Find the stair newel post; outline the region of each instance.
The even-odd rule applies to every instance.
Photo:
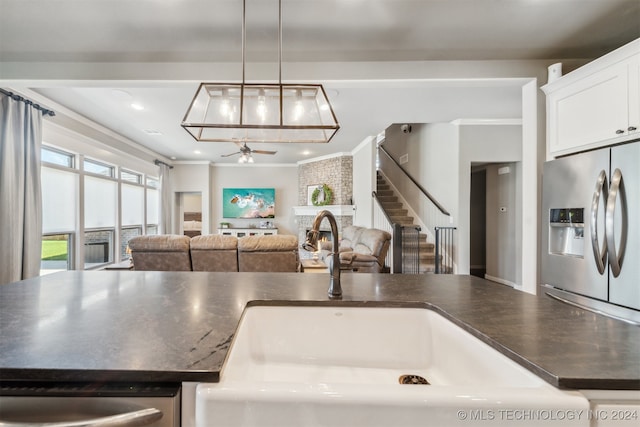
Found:
[[[401,274],[403,269],[402,251],[403,245],[402,239],[403,237],[402,225],[398,223],[393,223],[393,245],[392,249],[393,253],[393,273],[397,274]]]
[[[440,258],[440,240],[441,238],[440,227],[434,227],[435,235],[435,258],[434,262],[435,268],[435,274],[440,274],[441,270],[440,265],[441,265]]]

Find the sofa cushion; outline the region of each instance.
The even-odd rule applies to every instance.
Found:
[[[143,236],[137,236],[130,239],[128,244],[131,251],[160,252],[188,252],[190,247],[190,239],[188,236],[180,235],[145,235]]]
[[[238,240],[235,236],[225,235],[202,235],[191,238],[191,251],[196,250],[236,250],[238,246]]]
[[[297,237],[292,235],[271,235],[267,236],[249,236],[238,239],[238,268],[240,272],[295,272],[299,270],[298,242]]]
[[[128,244],[130,249],[135,270],[152,271],[192,271],[190,251],[190,238],[182,235],[146,235],[144,236],[137,236],[129,240]]]
[[[273,251],[290,251],[298,249],[298,240],[296,236],[290,235],[270,235],[266,236],[248,236],[238,239],[238,252]]]
[[[363,254],[350,251],[351,252],[342,252],[338,255],[340,255],[340,260],[341,264],[351,264],[355,262],[374,263],[378,263],[378,257],[368,254]]]
[[[192,238],[191,243],[191,247],[192,267],[194,271],[229,272],[238,272],[237,245],[238,240],[235,236],[221,235],[205,235]]]

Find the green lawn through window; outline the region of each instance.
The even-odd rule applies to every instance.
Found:
[[[67,240],[42,240],[42,260],[50,260],[54,261],[67,260],[68,256]]]

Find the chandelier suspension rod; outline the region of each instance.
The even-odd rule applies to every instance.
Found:
[[[280,94],[279,98],[280,106],[280,126],[284,125],[283,124],[283,112],[284,96],[282,82],[282,0],[278,0],[279,11],[278,24],[278,52],[279,74],[278,81]]]
[[[242,84],[245,85],[245,59],[246,37],[246,0],[243,0],[242,15],[242,28],[241,26],[242,33],[242,39],[241,43],[242,47]]]
[[[243,123],[244,94],[245,78],[245,59],[246,37],[246,0],[243,0],[242,15],[242,83],[240,87],[240,108],[239,123],[242,127]]]
[[[279,0],[279,24],[278,31],[279,35],[278,40],[279,45],[278,46],[278,53],[279,73],[279,77],[278,81],[281,86],[282,82],[282,2],[283,1]]]

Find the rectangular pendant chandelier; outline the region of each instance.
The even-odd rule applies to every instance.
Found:
[[[181,125],[198,141],[209,142],[284,142],[325,143],[330,141],[340,127],[321,84],[217,83],[201,83]]]
[[[328,143],[340,127],[324,90],[321,84],[282,84],[282,2],[279,0],[279,45],[278,54],[279,72],[278,83],[245,83],[246,14],[246,0],[243,0],[242,33],[242,83],[201,83],[184,117],[181,126],[198,141],[207,142],[233,142],[237,143],[260,142],[281,142]]]

